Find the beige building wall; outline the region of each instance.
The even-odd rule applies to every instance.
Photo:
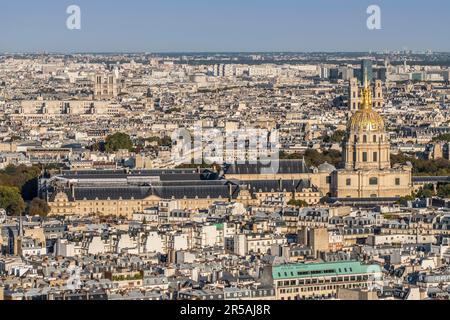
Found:
[[[298,232],[298,242],[302,245],[311,247],[312,253],[315,258],[317,258],[320,252],[329,252],[329,233],[327,228],[321,227],[314,228],[306,227],[301,227]]]
[[[410,168],[406,168],[402,170],[389,169],[391,170],[352,171],[350,170],[340,170],[336,172],[336,178],[334,179],[334,196],[340,198],[364,198],[379,197],[383,198],[400,197],[411,195],[412,187],[412,173]]]
[[[143,155],[139,154],[137,154],[135,158],[135,168],[138,169],[152,169],[153,167],[153,161],[149,158]]]
[[[134,200],[128,199],[120,200],[113,200],[109,199],[103,200],[81,200],[69,201],[66,194],[62,192],[55,197],[55,201],[49,202],[50,210],[51,208],[50,215],[65,215],[78,214],[85,215],[96,214],[108,216],[124,216],[130,218],[136,213],[143,212],[144,209],[151,207],[157,206],[162,199],[158,197],[152,196],[144,199]],[[228,199],[177,199],[178,205],[180,209],[207,209],[215,202],[227,200]]]
[[[24,237],[28,237],[37,240],[39,243],[44,244],[46,243],[46,239],[45,235],[44,230],[43,228],[35,228],[33,229],[25,229],[24,232]]]
[[[94,114],[105,115],[112,115],[117,114],[121,111],[123,111],[123,107],[121,105],[112,103],[107,101],[81,100],[25,100],[21,102],[21,116],[34,115],[38,116],[70,114],[83,115],[90,115]]]
[[[331,177],[330,173],[300,173],[296,174],[228,174],[224,177],[229,180],[249,181],[280,180],[290,181],[295,180],[310,180],[311,184],[315,186],[319,189],[323,196],[328,194],[332,192],[331,185]]]
[[[8,142],[6,143],[0,143],[0,152],[16,152],[17,150],[17,144],[13,142]]]
[[[156,196],[151,196],[144,199],[96,199],[92,200],[84,199],[77,199],[74,201],[70,201],[66,193],[61,191],[55,196],[54,200],[49,202],[50,210],[50,215],[63,215],[80,214],[84,215],[97,214],[109,216],[122,216],[131,217],[135,213],[142,212],[147,208],[157,206],[162,199]],[[318,192],[314,192],[311,190],[305,190],[301,192],[294,193],[290,192],[257,192],[253,198],[249,190],[242,189],[234,200],[247,206],[256,206],[260,205],[268,198],[282,195],[288,203],[291,199],[302,200],[312,205],[318,203],[323,196]],[[229,198],[181,198],[183,199],[172,199],[177,201],[178,207],[183,210],[192,210],[207,209],[216,202],[220,202],[229,201]]]
[[[315,258],[319,257],[319,253],[322,252],[328,252],[329,250],[329,234],[327,229],[325,228],[319,228],[317,229],[311,229],[310,232],[310,245],[312,249],[313,254]]]
[[[339,288],[337,291],[337,299],[340,300],[352,301],[355,300],[359,301],[364,300],[378,300],[378,297],[377,292],[373,291],[364,290],[358,289],[351,289]]]

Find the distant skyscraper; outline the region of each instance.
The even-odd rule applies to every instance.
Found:
[[[213,75],[217,77],[229,77],[235,75],[235,68],[233,65],[225,64],[218,64],[213,67]]]
[[[331,80],[335,80],[339,79],[339,69],[337,68],[331,68],[329,71],[329,77]]]
[[[323,79],[329,79],[330,77],[329,72],[329,68],[324,66],[321,66],[320,69],[320,78]]]
[[[380,80],[384,82],[387,80],[387,68],[383,67],[376,70],[376,76],[373,78]]]
[[[370,60],[364,59],[366,60],[362,60],[361,65],[361,76],[360,80],[363,85],[366,78],[370,83],[374,78],[373,75],[373,68],[372,61]]]
[[[340,72],[342,76],[342,79],[347,81],[354,77],[353,67],[352,69],[350,66],[346,66],[341,68],[340,67]]]

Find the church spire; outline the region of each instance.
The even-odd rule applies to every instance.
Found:
[[[367,74],[365,74],[364,81],[364,89],[362,90],[361,99],[362,97],[360,110],[371,110],[372,108],[372,93],[370,89],[369,84],[367,77]]]

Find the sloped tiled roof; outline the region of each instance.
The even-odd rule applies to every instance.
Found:
[[[294,174],[311,173],[311,171],[303,160],[278,160],[278,165],[276,165],[272,168],[270,164],[263,164],[259,162],[255,164],[253,163],[237,164],[237,163],[226,166],[224,171],[225,175],[240,174]]]

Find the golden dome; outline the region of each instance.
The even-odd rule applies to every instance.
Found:
[[[365,86],[362,92],[362,99],[360,108],[350,119],[348,125],[348,130],[352,132],[369,131],[383,131],[385,128],[385,124],[383,119],[377,112],[372,109],[372,94],[365,80]]]

